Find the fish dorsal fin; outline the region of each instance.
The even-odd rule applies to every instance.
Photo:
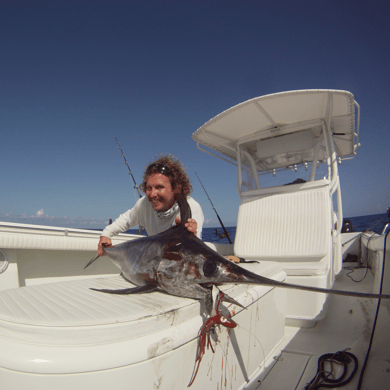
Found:
[[[180,211],[181,226],[184,226],[188,219],[192,216],[190,207],[186,199],[182,194],[176,192],[175,197],[175,198],[178,203]]]

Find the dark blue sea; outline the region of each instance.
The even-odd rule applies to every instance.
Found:
[[[352,222],[353,227],[353,231],[358,231],[360,232],[368,229],[375,232],[379,234],[381,233],[386,223],[390,222],[389,217],[387,213],[382,213],[384,214],[379,214],[363,216],[359,217],[343,218],[348,219]]]
[[[347,219],[352,222],[352,229],[357,232],[361,232],[368,229],[377,233],[381,233],[384,226],[390,220],[386,212],[382,214],[368,215],[364,216],[354,217],[345,217],[344,220]],[[202,235],[202,240],[204,241],[222,243],[229,243],[228,238],[221,238],[220,235],[224,232],[221,226],[217,227],[209,228],[210,227],[203,228]],[[236,226],[232,227],[224,227],[229,234],[231,241],[234,242],[235,235],[236,231]],[[138,229],[129,229],[126,233],[138,234]]]

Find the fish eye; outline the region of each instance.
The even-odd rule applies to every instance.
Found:
[[[210,277],[214,275],[216,272],[218,267],[216,262],[210,259],[207,259],[203,265],[203,272],[206,277]]]

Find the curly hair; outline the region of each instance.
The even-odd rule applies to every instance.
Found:
[[[140,189],[144,192],[146,192],[148,175],[149,176],[156,173],[161,173],[161,168],[164,167],[169,169],[170,173],[163,173],[169,178],[173,191],[182,193],[185,197],[192,193],[192,187],[190,183],[190,180],[185,171],[185,167],[183,165],[178,159],[171,155],[161,155],[158,159],[148,165],[145,169],[143,176],[143,180]]]

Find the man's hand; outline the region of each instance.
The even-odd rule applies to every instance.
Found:
[[[101,236],[100,239],[98,246],[98,250],[97,251],[99,256],[103,256],[106,255],[104,251],[104,247],[112,247],[112,242],[110,238],[105,236]]]
[[[183,226],[185,226],[187,230],[195,235],[197,235],[197,222],[193,219],[191,218],[187,220],[187,223]],[[180,225],[181,221],[179,217],[176,217],[175,221],[176,225]]]

